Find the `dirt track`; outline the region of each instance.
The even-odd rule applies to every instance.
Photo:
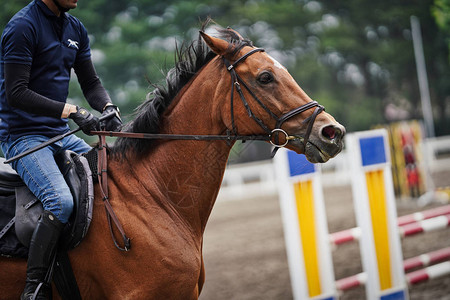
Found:
[[[237,201],[219,202],[215,206],[206,230],[204,245],[204,256],[206,267],[206,281],[200,300],[241,299],[292,299],[292,295],[280,211],[277,197],[271,197]],[[354,217],[350,185],[337,188],[326,188],[324,193],[328,218],[329,233],[353,227],[357,224]],[[408,238],[402,241],[404,259],[435,250],[450,246],[450,229],[443,229],[437,231]],[[354,243],[340,246],[338,250],[333,252],[335,278],[338,279],[361,272],[360,254],[358,245]],[[413,286],[409,289],[410,299],[421,300],[450,299],[450,274],[438,279]],[[399,216],[441,205],[436,203],[421,208],[412,203],[407,205],[403,204],[398,205]],[[340,299],[365,299],[365,289],[361,287],[345,293]],[[450,172],[434,175],[436,186],[450,186]]]

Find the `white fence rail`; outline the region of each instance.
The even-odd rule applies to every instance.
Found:
[[[276,194],[277,190],[275,180],[275,173],[273,167],[272,160],[266,160],[257,162],[232,165],[226,169],[221,189],[218,196],[218,200],[237,200],[255,197],[268,196],[272,196]],[[425,140],[422,146],[424,158],[426,164],[431,172],[438,172],[450,170],[450,136],[444,136]],[[350,184],[349,156],[345,150],[337,156],[326,163],[320,165],[322,170],[322,184],[329,187]]]
[[[450,170],[450,136],[445,136],[441,137],[434,138],[426,139],[422,146],[424,152],[424,156],[425,162],[429,168],[433,172],[438,172],[448,170]]]

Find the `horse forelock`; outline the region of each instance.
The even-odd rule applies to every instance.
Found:
[[[253,47],[253,44],[251,40],[245,39],[241,37],[238,33],[231,29],[227,28],[227,29],[220,28],[216,30],[219,32],[219,37],[223,39],[228,41],[230,44],[229,52],[230,51],[229,55],[232,56],[236,55],[243,47],[248,46]]]
[[[136,108],[133,120],[124,126],[123,132],[133,132],[157,133],[160,131],[161,117],[167,108],[182,89],[197,73],[200,69],[213,59],[217,55],[209,49],[199,34],[197,41],[190,43],[182,43],[180,47],[176,47],[175,59],[176,61],[175,66],[166,73],[166,86],[153,84],[154,90],[148,94],[145,101]],[[132,153],[139,156],[147,154],[152,148],[151,145],[155,140],[124,138],[118,138],[115,144],[111,149],[112,154],[124,155],[132,150]],[[220,38],[227,40],[230,44],[230,54],[235,56],[244,46],[253,46],[251,40],[243,39],[237,33],[232,30],[220,28],[216,28]],[[205,29],[212,20],[208,19],[202,25],[201,32]]]

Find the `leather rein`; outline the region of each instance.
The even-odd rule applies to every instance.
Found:
[[[314,122],[318,114],[324,110],[323,106],[319,105],[317,101],[311,101],[284,114],[279,117],[274,114],[256,95],[248,86],[245,82],[237,73],[235,69],[237,65],[256,52],[264,52],[265,50],[261,48],[255,48],[239,58],[232,64],[224,58],[222,58],[231,76],[231,94],[230,99],[231,107],[230,111],[232,126],[232,130],[227,130],[227,135],[197,135],[175,134],[147,133],[120,132],[104,131],[92,131],[91,133],[95,135],[104,136],[142,139],[191,140],[203,141],[224,140],[229,142],[240,140],[244,141],[249,140],[256,140],[269,141],[275,148],[272,157],[277,149],[286,146],[289,140],[297,139],[298,137],[288,135],[288,133],[281,128],[282,124],[288,119],[308,110],[315,107],[313,114],[304,120],[303,123],[308,123],[307,131],[303,138],[303,142],[305,146],[309,139]],[[238,93],[241,100],[248,114],[266,133],[265,135],[238,135],[234,115],[234,92],[235,88]],[[276,120],[276,127],[272,130],[259,118],[252,111],[244,95],[241,84],[253,98],[272,118]],[[279,133],[285,135],[285,141],[279,144]]]

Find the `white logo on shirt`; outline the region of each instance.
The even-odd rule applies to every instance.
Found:
[[[78,41],[74,41],[70,39],[68,39],[68,46],[69,48],[73,46],[74,48],[79,49],[78,44],[79,42]]]

